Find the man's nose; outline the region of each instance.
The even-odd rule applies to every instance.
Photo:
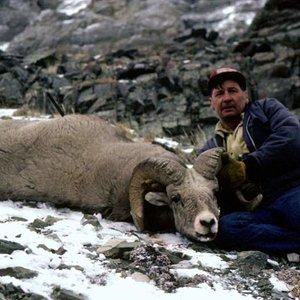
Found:
[[[232,100],[231,94],[227,91],[224,91],[223,98],[224,101],[228,101]]]

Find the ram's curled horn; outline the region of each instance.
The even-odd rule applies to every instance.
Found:
[[[200,154],[197,158],[194,163],[194,167],[197,171],[199,173],[208,179],[213,179],[219,171],[222,165],[221,157],[221,153],[225,152],[224,151],[224,148],[220,147],[216,147],[205,151]]]
[[[144,198],[146,193],[153,191],[165,191],[165,187],[171,183],[176,184],[181,182],[185,175],[186,167],[181,162],[167,158],[151,158],[143,161],[137,165],[133,171],[130,183],[129,191],[130,209],[131,209],[130,213],[136,228],[140,231],[144,231]]]

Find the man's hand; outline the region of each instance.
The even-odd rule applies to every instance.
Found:
[[[258,196],[261,192],[260,188],[253,182],[248,180],[240,186],[239,189],[243,195],[246,200],[249,201],[253,200],[253,199]]]
[[[245,164],[241,161],[236,160],[230,157],[230,155],[226,152],[224,152],[221,157],[222,159],[222,167],[218,174],[218,176],[219,180],[222,185],[232,189],[235,189],[239,187],[245,182],[246,178],[246,168]]]
[[[244,209],[248,211],[252,211],[256,209],[261,203],[263,199],[263,195],[261,193],[260,188],[253,182],[247,181],[241,185],[236,191],[236,195],[239,203],[242,207]]]

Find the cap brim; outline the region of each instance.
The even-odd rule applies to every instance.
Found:
[[[215,87],[222,84],[224,81],[228,80],[232,80],[237,82],[243,89],[246,88],[246,79],[241,73],[237,72],[227,72],[225,73],[221,73],[216,75],[209,80],[208,86],[210,91]]]

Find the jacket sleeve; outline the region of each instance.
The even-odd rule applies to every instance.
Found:
[[[300,126],[299,121],[295,115],[287,109],[284,105],[274,98],[269,98],[265,100],[253,103],[254,109],[262,111],[269,124],[270,130],[270,134],[259,147],[244,158],[244,162],[246,166],[247,173],[250,179],[258,179],[268,175],[271,172],[282,172],[289,171],[300,164],[300,159],[299,155],[300,151]]]

